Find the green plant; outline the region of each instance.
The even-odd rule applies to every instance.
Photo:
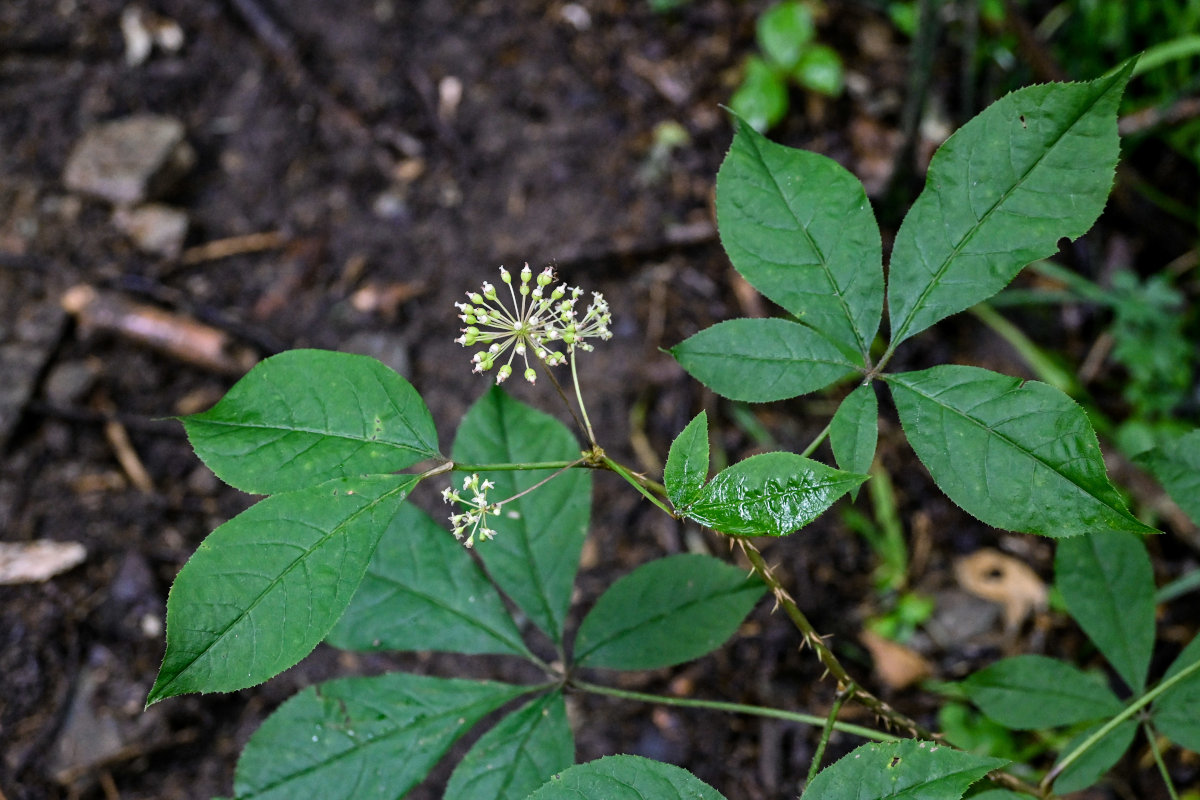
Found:
[[[759,54],[750,56],[745,62],[742,80],[729,102],[731,109],[757,130],[764,131],[778,124],[786,115],[789,104],[789,87],[793,85],[828,96],[840,96],[843,87],[844,71],[842,60],[835,50],[816,41],[816,21],[812,3],[799,0],[786,0],[771,7],[758,18],[756,29]]]
[[[791,317],[724,321],[671,348],[683,368],[722,395],[745,403],[786,399],[848,380],[855,384],[823,433],[801,454],[770,451],[731,465],[711,477],[707,415],[697,414],[670,446],[661,485],[612,460],[599,445],[577,379],[578,356],[608,336],[609,310],[601,295],[578,309],[581,292],[528,269],[472,293],[458,306],[477,372],[550,379],[567,400],[551,368],[569,367],[580,443],[566,426],[493,387],[464,416],[449,456],[441,454],[431,416],[415,387],[371,358],[322,351],[293,350],[260,363],[208,412],[183,419],[194,449],[219,477],[239,489],[269,496],[210,534],[178,576],[168,602],[166,658],[147,702],[193,691],[227,691],[257,684],[296,663],[324,639],[336,647],[499,655],[524,660],[546,677],[527,685],[396,673],[333,680],[305,690],[282,705],[251,738],[238,764],[233,790],[238,798],[404,796],[460,736],[493,711],[508,709],[458,763],[445,789],[447,798],[720,798],[716,792],[679,768],[623,755],[576,766],[563,693],[592,692],[641,701],[777,717],[819,726],[824,730],[804,791],[810,800],[899,797],[958,798],[987,774],[997,786],[979,798],[1051,797],[1060,782],[1093,780],[1118,757],[1133,724],[1189,747],[1200,747],[1200,644],[1193,640],[1154,688],[1147,686],[1153,590],[1139,536],[1155,532],[1133,516],[1107,474],[1088,415],[1057,388],[962,364],[886,373],[903,342],[1001,290],[1022,267],[1089,229],[1106,201],[1117,156],[1115,110],[1132,63],[1096,81],[1025,88],[997,102],[948,140],[931,163],[928,181],[898,234],[885,285],[879,232],[861,184],[828,158],[771,143],[741,121],[717,182],[718,225],[733,266]],[[879,411],[876,382],[887,388],[910,444],[937,484],[964,510],[996,527],[1060,538],[1058,575],[1066,605],[1135,696],[1125,702],[1066,662],[1029,657],[999,663],[966,681],[965,695],[1007,727],[1099,726],[1065,748],[1060,763],[1036,784],[1004,757],[965,752],[871,694],[852,678],[759,553],[752,537],[791,535],[862,484],[874,459]],[[583,679],[585,669],[631,670],[667,667],[700,657],[726,641],[767,591],[839,686],[829,716],[632,692]],[[643,564],[605,590],[572,632],[567,613],[590,514],[591,470],[611,471],[658,508],[731,537],[755,573],[704,555],[671,556]],[[414,488],[452,472],[465,476],[444,489],[454,538],[406,500]],[[1170,491],[1195,489],[1194,450],[1162,451],[1159,473]],[[819,772],[824,745],[834,729],[876,740]],[[838,711],[849,700],[862,704],[896,734],[839,722]],[[828,436],[837,468],[809,458]],[[885,296],[891,319],[887,342],[877,342]]]

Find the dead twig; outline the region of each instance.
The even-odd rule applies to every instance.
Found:
[[[281,231],[270,231],[218,239],[186,249],[180,257],[180,265],[194,265],[203,262],[222,259],[238,255],[282,248],[288,243],[288,237]]]

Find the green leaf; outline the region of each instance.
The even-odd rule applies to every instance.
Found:
[[[632,755],[615,755],[572,767],[562,772],[529,796],[527,800],[580,800],[584,798],[610,800],[726,800],[723,796],[685,770],[675,766]]]
[[[836,50],[825,45],[818,44],[807,48],[791,73],[795,80],[803,87],[832,97],[840,95],[844,86],[844,68],[842,60]]]
[[[731,149],[718,172],[716,198],[718,226],[723,244],[735,268],[766,297],[865,362],[882,317],[883,277],[879,230],[862,184],[839,164],[824,156],[772,143],[745,124],[738,124]]]
[[[922,800],[959,800],[970,786],[989,772],[1008,764],[1006,760],[972,754],[928,742],[913,739],[863,745],[820,772],[804,791],[805,800],[884,800],[888,798]]]
[[[970,800],[1034,800],[1033,796],[1025,793],[1020,793],[1005,789],[990,789],[971,795]]]
[[[255,494],[271,494],[314,486],[334,478],[393,472],[438,454],[436,433],[430,413],[416,390],[401,376],[371,357],[318,350],[291,350],[262,361],[233,386],[211,410],[182,419],[193,449],[218,477],[238,489]]]
[[[338,648],[357,650],[425,650],[471,654],[530,655],[499,594],[461,543],[411,503],[405,503],[379,544],[351,604],[326,640]]]
[[[671,353],[692,376],[722,396],[745,402],[766,402],[794,397],[823,388],[851,371],[854,366],[829,340],[811,328],[781,319],[743,319],[723,321],[698,333],[670,349]]]
[[[941,146],[930,164],[925,187],[898,230],[890,263],[888,297],[893,347],[940,320],[982,301],[1004,288],[1027,263],[1055,254],[1061,238],[1076,239],[1090,228],[1103,209],[1112,185],[1119,147],[1116,119],[1117,106],[1132,68],[1132,60],[1116,72],[1089,83],[1052,83],[1021,89],[1001,98],[967,123]]]
[[[375,677],[359,677],[333,680],[305,690],[288,700],[262,724],[246,745],[235,771],[234,787],[237,800],[292,800],[296,798],[320,798],[324,800],[358,800],[369,797],[400,798],[421,781],[454,741],[487,714],[531,688],[491,682],[438,678],[394,672]]]
[[[1136,535],[1115,531],[1099,531],[1059,542],[1055,562],[1056,582],[1069,612],[1109,661],[1135,695],[1144,689],[1155,637],[1155,588],[1152,566],[1144,544]]]
[[[447,785],[443,800],[522,800],[560,771],[574,765],[574,738],[567,719],[562,693],[558,691],[537,698],[505,717],[475,743],[455,769]]]
[[[684,429],[671,444],[664,472],[664,481],[669,500],[676,508],[689,504],[698,498],[707,479],[709,467],[709,444],[706,412],[700,412]]]
[[[866,480],[867,476],[840,471],[792,453],[774,452],[750,457],[720,472],[705,486],[699,499],[679,511],[689,518],[727,535],[757,536],[761,535],[782,536],[804,527],[842,496]]]
[[[633,670],[666,667],[692,660],[711,652],[728,640],[766,590],[761,581],[748,577],[745,571],[707,555],[681,554],[650,561],[614,583],[599,599],[580,625],[573,652],[578,666]]]
[[[756,56],[751,56],[746,60],[742,82],[730,99],[730,109],[756,130],[765,131],[782,121],[788,109],[788,92],[784,77],[773,67],[764,60]]]
[[[768,58],[785,71],[793,68],[815,35],[815,27],[812,13],[808,7],[795,0],[786,0],[775,5],[760,15],[757,22],[757,38],[759,46]]]
[[[853,390],[840,404],[831,421],[830,428],[830,441],[835,459],[839,467],[850,472],[867,474],[874,459],[878,436],[878,401],[872,383],[865,383]]]
[[[1045,729],[1110,717],[1123,710],[1120,701],[1100,678],[1052,658],[1036,655],[1024,655],[1002,660],[974,674],[961,684],[967,695],[988,717],[1014,730]]]
[[[381,536],[395,521],[402,503],[418,479],[412,476],[375,476],[353,479],[336,479],[322,485],[266,498],[210,533],[179,573],[169,594],[166,625],[167,652],[146,704],[188,692],[226,692],[257,685],[298,662],[324,638],[350,602]]]
[[[1138,722],[1131,719],[1120,724],[1101,739],[1062,772],[1054,782],[1054,790],[1058,795],[1079,791],[1094,784],[1126,753],[1137,732]],[[1103,726],[1106,722],[1099,722],[1076,735],[1062,750],[1064,754],[1070,752]]]
[[[489,524],[499,533],[494,539],[480,543],[476,550],[496,584],[555,642],[561,642],[566,614],[589,521],[591,498],[591,477],[586,470],[572,469],[531,493],[505,505],[501,515],[489,518]],[[507,396],[495,386],[470,408],[459,428],[453,450],[454,460],[461,463],[526,463],[579,459],[580,447],[564,424]],[[553,474],[548,470],[480,471],[480,477],[496,483],[488,498],[504,499],[526,490]]]
[[[1171,497],[1196,525],[1200,525],[1200,428],[1137,457],[1136,461],[1146,467],[1163,486]]]
[[[1158,730],[1180,745],[1200,754],[1200,670],[1196,670],[1161,694],[1153,703],[1153,721]],[[1196,636],[1184,649],[1167,670],[1163,680],[1170,679],[1200,660],[1200,636]]]
[[[1144,533],[1156,532],[1131,515],[1115,487],[1109,482],[1095,433],[1084,411],[1065,394],[1044,383],[1021,380],[976,367],[944,365],[922,371],[883,376],[889,384],[907,439],[940,488],[959,506],[987,524],[1011,530],[1060,537],[1108,529]]]

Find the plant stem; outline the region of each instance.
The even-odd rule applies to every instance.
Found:
[[[577,466],[583,463],[584,459],[580,458],[573,462],[568,463],[560,469],[529,487],[514,495],[493,505],[497,509],[508,503],[534,491],[573,467]]]
[[[573,688],[591,693],[678,707],[698,708],[772,718],[815,726],[825,726],[830,720],[819,716],[773,708],[718,701],[682,698],[644,693],[614,688],[573,679],[568,683]],[[877,741],[890,741],[898,739],[896,735],[848,723],[832,721],[832,729]]]
[[[1143,721],[1142,728],[1147,740],[1156,765],[1162,777],[1171,800],[1180,800],[1175,789],[1168,770],[1163,759],[1161,751],[1157,741],[1157,736],[1151,724],[1147,721]]]
[[[589,443],[594,447],[598,447],[582,396],[577,373],[576,362],[576,353],[573,346],[570,350],[570,364],[576,399],[583,421]]]
[[[816,449],[825,439],[829,435],[831,428],[832,420],[799,455],[806,458],[813,453]]]
[[[463,472],[508,471],[538,470],[549,469],[559,470],[580,464],[583,459],[578,459],[571,461],[527,462],[471,464],[451,462],[450,470]],[[447,471],[447,469],[436,469],[424,474],[421,477]]]
[[[602,455],[602,461],[606,466],[633,486],[637,491],[670,516],[675,517],[674,512],[648,490],[647,485],[657,485],[644,479],[640,479],[624,467],[606,455]]]
[[[843,690],[838,692],[823,729],[821,737],[811,763],[805,784],[805,792],[818,773],[828,741],[836,723],[836,718],[843,704],[855,692],[855,685],[852,683]]]

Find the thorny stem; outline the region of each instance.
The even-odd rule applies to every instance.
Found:
[[[849,697],[853,695],[857,685],[851,683],[838,693],[822,731],[821,737],[811,763],[805,784],[805,792],[815,778],[819,770],[827,744],[836,723],[837,716],[842,706]]]
[[[804,643],[812,648],[828,674],[834,678],[841,692],[848,692],[851,697],[872,711],[888,725],[897,727],[916,737],[947,744],[944,735],[933,732],[895,709],[855,683],[789,594],[772,572],[753,543],[744,537],[737,540],[757,575],[765,582],[775,598],[778,607],[782,607],[802,635]],[[987,776],[994,782],[1016,791],[1042,798],[1049,798],[1053,796],[1046,788],[1036,786],[1006,772],[996,771]]]
[[[815,726],[824,726],[828,720],[819,716],[773,708],[726,702],[683,698],[645,693],[615,688],[572,679],[568,685],[578,690],[626,699],[679,707],[698,708],[772,718]],[[891,741],[897,739],[896,735],[848,723],[833,721],[833,730],[878,741]]]

